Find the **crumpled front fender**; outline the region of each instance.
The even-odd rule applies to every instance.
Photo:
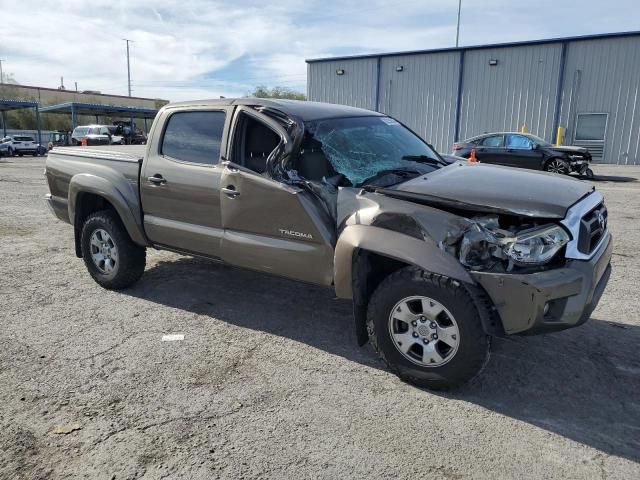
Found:
[[[397,260],[433,273],[443,275],[456,280],[471,284],[476,283],[458,260],[439,248],[431,238],[420,239],[398,232],[377,227],[364,225],[352,225],[345,227],[338,239],[335,251],[334,272],[334,280],[336,295],[340,298],[353,299],[353,257],[354,251],[361,249]]]

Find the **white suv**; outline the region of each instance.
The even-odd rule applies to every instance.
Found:
[[[2,138],[2,144],[7,144],[7,155],[12,156],[16,155],[21,156],[25,154],[31,154],[35,156],[39,154],[43,154],[45,150],[37,143],[33,137],[20,135],[13,135]]]

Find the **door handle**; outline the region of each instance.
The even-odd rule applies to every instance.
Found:
[[[241,194],[236,189],[234,185],[229,185],[226,187],[222,187],[222,192],[226,194],[229,198],[235,198],[239,196]]]
[[[166,180],[160,174],[156,174],[153,176],[148,177],[148,181],[156,185],[159,185],[166,184]]]

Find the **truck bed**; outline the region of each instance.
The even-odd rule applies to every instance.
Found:
[[[50,193],[48,201],[57,217],[69,223],[73,223],[73,212],[69,210],[70,197],[75,196],[76,184],[82,185],[81,191],[99,194],[105,191],[111,191],[112,198],[117,198],[119,202],[115,207],[122,217],[140,225],[140,219],[136,217],[140,209],[140,204],[138,184],[140,171],[146,147],[145,145],[111,145],[113,146],[75,147],[60,147],[52,149],[47,156],[46,169]]]
[[[99,145],[101,146],[78,147],[55,147],[50,153],[68,156],[85,157],[100,159],[111,160],[131,161],[138,162],[143,158],[146,149],[146,145]]]

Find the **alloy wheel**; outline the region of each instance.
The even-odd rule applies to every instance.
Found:
[[[398,351],[408,360],[415,364],[425,367],[438,367],[447,363],[455,356],[460,344],[460,336],[459,329],[454,317],[440,302],[425,296],[412,296],[400,300],[393,308],[389,316],[389,332],[392,342]]]
[[[106,230],[102,229],[96,229],[92,234],[90,238],[90,249],[92,260],[95,265],[102,274],[112,274],[118,264],[118,250],[116,245],[112,238]]]
[[[558,159],[553,159],[548,163],[547,168],[546,170],[551,173],[563,174],[566,173],[566,168],[565,163]]]

